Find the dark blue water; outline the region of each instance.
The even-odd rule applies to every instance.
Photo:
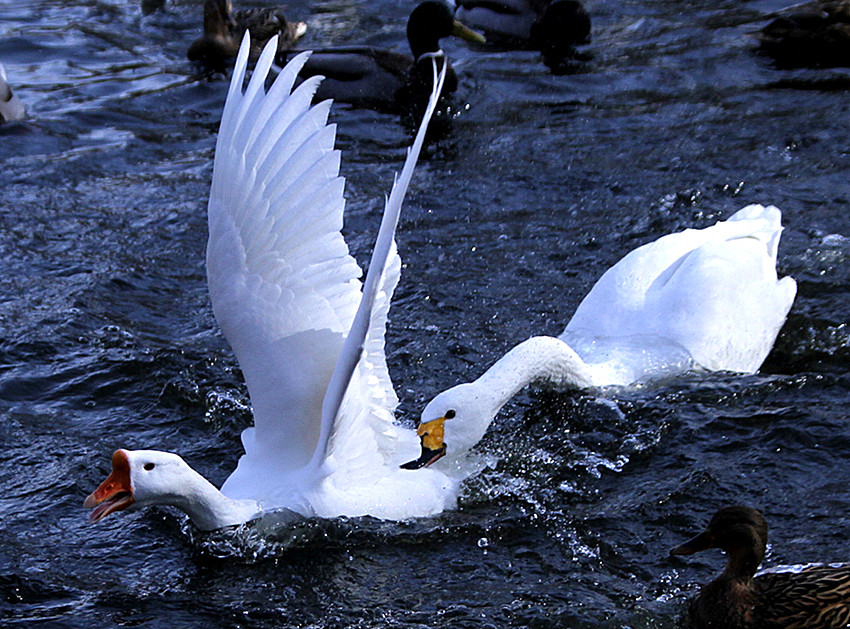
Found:
[[[779,270],[798,279],[799,295],[774,351],[758,375],[696,374],[647,388],[562,395],[525,391],[504,409],[479,449],[492,465],[467,483],[459,510],[428,519],[393,525],[370,519],[310,521],[296,526],[269,520],[236,532],[198,533],[179,515],[162,509],[117,516],[91,527],[81,501],[108,473],[110,453],[117,447],[175,450],[215,483],[223,482],[239,455],[238,433],[250,422],[248,401],[234,358],[214,323],[205,286],[206,205],[216,130],[226,88],[224,77],[207,77],[185,60],[185,49],[200,32],[201,11],[195,2],[170,0],[166,10],[144,18],[135,0],[21,0],[0,3],[0,59],[29,110],[29,119],[0,129],[0,625],[28,627],[674,627],[687,597],[721,568],[719,553],[673,560],[667,551],[700,528],[720,505],[741,502],[763,509],[772,527],[768,564],[845,560],[850,521],[850,411],[850,270],[850,74],[841,70],[778,70],[754,52],[752,35],[782,2],[587,1],[593,26],[592,60],[570,75],[552,76],[534,52],[494,52],[445,41],[462,79],[452,129],[428,151],[417,169],[397,239],[405,264],[388,334],[388,363],[402,400],[400,420],[413,423],[425,401],[441,389],[477,376],[509,347],[535,333],[557,334],[597,277],[630,249],[672,231],[711,224],[750,202],[774,203],[784,211]],[[366,261],[393,173],[401,165],[410,135],[395,117],[335,106],[347,185],[347,237],[358,260]],[[296,0],[288,10],[309,24],[306,46],[365,42],[405,49],[404,24],[413,2]]]

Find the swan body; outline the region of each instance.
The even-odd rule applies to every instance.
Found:
[[[384,334],[390,301],[402,267],[393,242],[399,211],[446,73],[433,71],[433,87],[428,108],[401,173],[389,196],[366,278],[361,286],[360,271],[340,233],[344,210],[343,180],[339,175],[339,152],[334,149],[335,126],[326,124],[331,102],[309,106],[320,78],[308,79],[289,94],[308,53],[297,56],[281,71],[267,93],[263,87],[278,46],[274,39],[265,47],[244,94],[242,90],[251,39],[246,35],[238,56],[224,109],[217,145],[209,204],[208,281],[214,313],[240,364],[253,404],[254,424],[241,435],[245,453],[219,491],[173,453],[119,450],[113,456],[113,473],[85,501],[94,522],[115,511],[161,503],[183,509],[200,529],[213,529],[246,521],[272,509],[288,509],[306,516],[371,516],[395,520],[437,513],[455,504],[458,480],[436,470],[407,471],[398,466],[419,450],[416,432],[394,424],[395,396],[384,356]]]
[[[695,369],[754,373],[766,358],[796,296],[796,282],[790,277],[778,279],[776,271],[777,250],[782,229],[780,211],[772,206],[750,205],[736,212],[731,218],[704,229],[689,229],[659,238],[632,251],[602,275],[581,303],[560,337],[534,337],[513,348],[474,382],[457,385],[435,396],[422,411],[421,424],[453,416],[444,425],[448,460],[453,451],[461,454],[478,442],[497,412],[514,394],[530,383],[543,382],[562,389],[634,384]]]
[[[0,123],[19,120],[25,117],[26,111],[24,105],[20,100],[13,92],[8,82],[4,66],[0,63]]]

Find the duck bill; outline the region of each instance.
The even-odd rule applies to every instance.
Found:
[[[130,476],[130,466],[126,453],[122,450],[117,450],[113,455],[112,461],[113,469],[110,475],[84,500],[84,508],[93,509],[89,515],[89,519],[91,523],[97,522],[113,512],[126,509],[133,504],[134,500]]]
[[[715,547],[714,538],[710,530],[706,530],[690,540],[671,550],[670,555],[691,555]]]
[[[475,43],[486,43],[485,37],[481,34],[473,30],[466,26],[458,20],[454,20],[453,25],[452,35],[456,36],[468,42]]]

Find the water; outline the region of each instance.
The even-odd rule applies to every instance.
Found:
[[[90,527],[81,501],[107,474],[115,447],[175,450],[215,483],[221,483],[239,456],[238,434],[251,419],[237,367],[211,316],[204,279],[205,213],[216,129],[227,85],[222,77],[207,78],[185,61],[185,50],[200,31],[200,8],[184,0],[146,18],[133,0],[22,0],[0,4],[0,59],[29,110],[29,120],[0,128],[0,619],[1,626],[108,627],[674,627],[687,597],[721,568],[719,553],[672,560],[667,551],[702,527],[717,507],[740,502],[762,508],[772,527],[767,565],[844,560],[850,527],[848,411],[850,340],[850,239],[847,71],[779,70],[753,52],[752,33],[782,4],[777,0],[749,2],[587,1],[594,23],[591,61],[572,75],[552,76],[533,52],[492,52],[444,42],[462,77],[452,129],[420,162],[402,219],[398,242],[405,264],[388,334],[389,366],[402,400],[400,419],[411,424],[432,394],[480,372],[511,346],[535,333],[557,334],[597,277],[630,249],[670,231],[711,224],[750,202],[774,203],[784,211],[779,270],[798,279],[799,296],[772,355],[757,376],[692,375],[641,389],[562,395],[526,391],[504,409],[479,449],[491,466],[468,482],[458,511],[399,525],[367,519],[299,522],[267,520],[239,532],[199,533],[166,509],[121,515]],[[357,259],[367,260],[385,194],[410,139],[407,130],[392,116],[335,107],[349,198],[346,231]],[[404,19],[412,4],[389,1],[295,0],[289,12],[310,25],[306,46],[366,42],[404,49]]]

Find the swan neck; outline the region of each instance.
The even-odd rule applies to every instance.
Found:
[[[534,383],[543,383],[556,388],[571,388],[592,386],[587,366],[565,342],[553,337],[540,336],[531,338],[515,346],[485,372],[476,382],[482,390],[490,395],[495,409],[494,415],[512,397],[525,386]]]

